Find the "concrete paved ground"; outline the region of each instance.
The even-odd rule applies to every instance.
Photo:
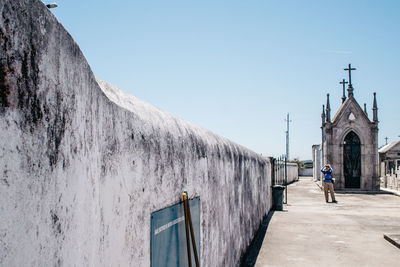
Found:
[[[275,211],[271,218],[255,267],[270,266],[400,266],[400,249],[384,239],[383,235],[387,233],[400,233],[400,197],[388,194],[335,194],[339,204],[326,203],[322,191],[310,178],[304,178],[288,187],[288,205],[284,205],[284,211]]]

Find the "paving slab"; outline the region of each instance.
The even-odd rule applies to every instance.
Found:
[[[281,212],[275,211],[269,223],[255,266],[261,267],[268,266],[399,266],[400,258],[400,250],[382,237],[386,233],[400,234],[400,198],[390,194],[336,194],[337,204],[325,202],[323,193],[311,178],[301,178],[298,182],[288,186],[288,203]]]

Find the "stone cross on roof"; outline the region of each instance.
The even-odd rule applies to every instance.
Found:
[[[351,64],[349,64],[347,69],[346,67],[344,70],[349,72],[349,87],[352,87],[351,78],[351,72],[352,70],[356,70],[356,68],[351,68]]]
[[[344,70],[349,72],[349,80],[348,93],[348,97],[354,96],[353,95],[353,89],[351,81],[351,72],[352,70],[356,70],[356,68],[351,68],[351,63],[350,65],[349,63],[348,68],[344,68]]]

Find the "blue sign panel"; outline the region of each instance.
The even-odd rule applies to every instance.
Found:
[[[188,259],[185,226],[184,204],[182,202],[151,214],[151,267],[177,267],[181,266],[184,267],[188,266]],[[197,249],[200,259],[200,198],[199,197],[189,200],[189,203]],[[191,246],[192,263],[195,262],[193,251],[193,247]]]

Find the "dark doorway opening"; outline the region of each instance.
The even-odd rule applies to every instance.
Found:
[[[357,134],[352,131],[347,134],[344,140],[343,152],[344,174],[345,184],[345,188],[360,188],[361,166],[361,145],[360,140]]]

